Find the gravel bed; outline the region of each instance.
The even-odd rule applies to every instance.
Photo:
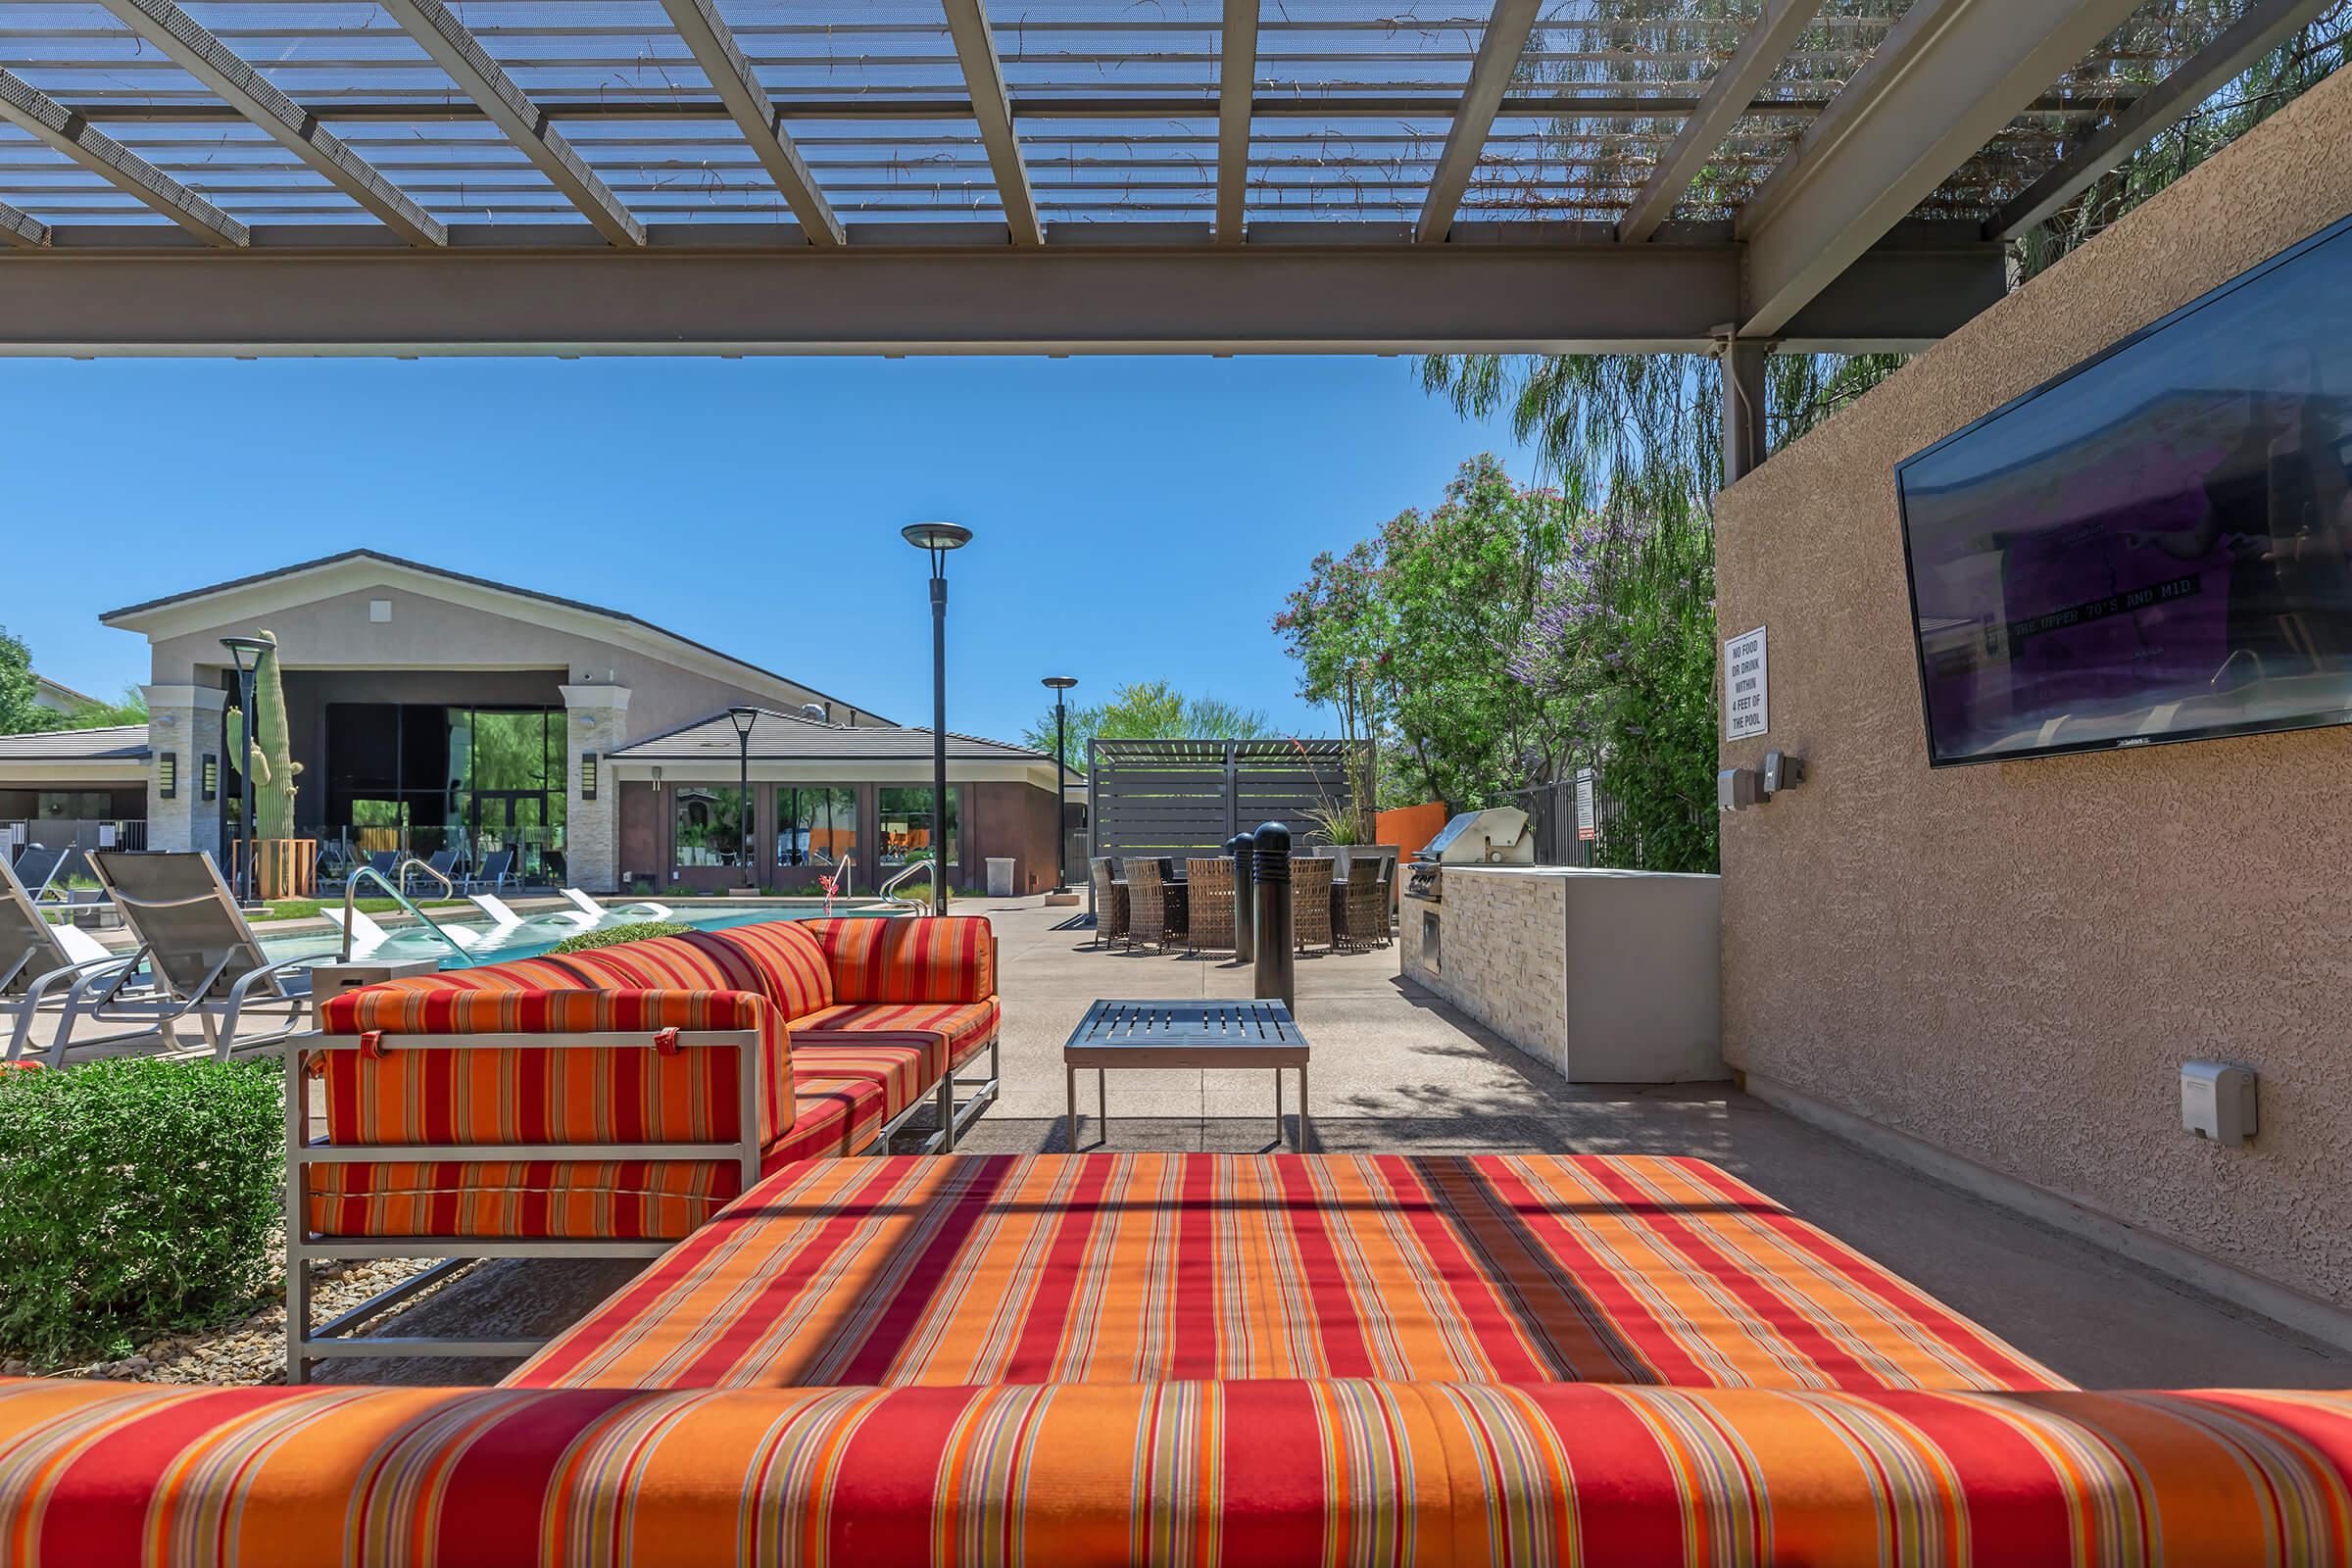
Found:
[[[0,1360],[0,1376],[35,1375],[168,1384],[216,1385],[265,1385],[284,1382],[285,1325],[282,1279],[282,1250],[272,1248],[273,1270],[282,1280],[271,1288],[271,1300],[247,1316],[208,1331],[172,1335],[149,1342],[128,1357],[62,1368],[40,1369],[19,1359]],[[368,1259],[314,1268],[314,1321],[322,1321],[417,1273],[431,1264],[428,1259]],[[418,1304],[466,1277],[461,1273],[413,1298]]]

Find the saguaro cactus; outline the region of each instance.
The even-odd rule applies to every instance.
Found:
[[[289,724],[273,631],[260,630],[257,637],[271,645],[255,658],[254,704],[258,722],[250,734],[242,711],[232,708],[227,714],[230,747],[243,760],[255,788],[257,836],[264,841],[291,839],[294,835],[296,780],[302,766],[291,759]]]

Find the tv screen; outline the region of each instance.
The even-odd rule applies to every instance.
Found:
[[[2352,721],[2352,220],[2347,219],[1901,464],[1897,476],[1932,764],[1948,765]]]

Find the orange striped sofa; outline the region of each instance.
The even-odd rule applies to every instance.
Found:
[[[405,1287],[413,1294],[475,1257],[501,1255],[659,1255],[761,1177],[803,1160],[886,1147],[888,1133],[932,1105],[941,1150],[994,1100],[999,1012],[993,934],[985,918],[850,918],[759,923],[425,975],[337,996],[321,1009],[319,1031],[289,1041],[289,1374],[298,1381],[317,1356],[363,1353],[341,1331],[393,1303],[377,1298],[315,1331],[310,1325],[308,1262],[339,1256],[444,1256],[443,1265]],[[513,1355],[532,1347],[507,1342],[372,1343],[366,1350]],[[309,1079],[318,1079],[324,1136],[311,1130]],[[959,1076],[985,1051],[993,1061],[984,1078]]]

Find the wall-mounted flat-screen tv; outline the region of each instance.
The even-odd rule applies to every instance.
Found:
[[[1904,462],[1896,470],[1932,764],[1945,765],[2352,722],[2352,219],[2344,220]]]

